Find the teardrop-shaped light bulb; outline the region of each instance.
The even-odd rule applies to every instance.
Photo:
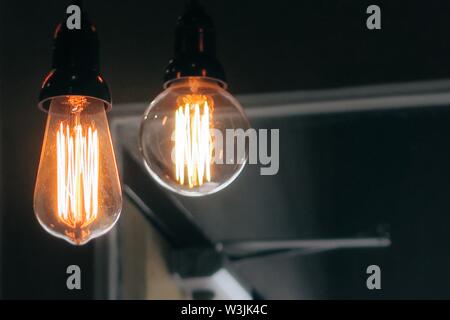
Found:
[[[95,98],[82,96],[60,96],[52,99],[50,105],[34,194],[34,210],[40,224],[51,234],[57,237],[62,238],[75,245],[81,245],[96,237],[100,236],[112,228],[118,219],[122,208],[122,199],[121,190],[116,163],[103,101]]]

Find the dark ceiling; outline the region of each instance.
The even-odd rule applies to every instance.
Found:
[[[386,263],[391,287],[386,285],[385,297],[448,297],[448,281],[442,278],[450,264],[444,243],[448,240],[449,153],[446,149],[450,136],[448,128],[449,112],[443,109],[411,113],[393,112],[333,117],[292,119],[287,123],[274,119],[268,124],[254,124],[281,128],[283,133],[282,160],[279,176],[268,178],[247,196],[256,174],[253,169],[246,170],[233,186],[201,205],[190,203],[200,224],[215,239],[281,238],[343,235],[370,230],[375,222],[387,220],[392,223],[395,251],[334,252],[321,256],[300,257],[237,267],[239,272],[269,298],[377,297],[361,287],[360,277],[365,277],[359,263]],[[334,0],[276,1],[234,1],[204,1],[217,27],[219,56],[226,70],[231,92],[238,94],[353,86],[367,84],[445,78],[450,76],[450,53],[449,2],[377,1],[382,10],[382,31],[369,31],[365,28],[366,10],[371,1]],[[71,293],[64,289],[64,267],[74,259],[89,271],[93,264],[93,244],[76,249],[47,235],[35,221],[32,208],[32,195],[46,116],[35,107],[41,81],[50,67],[53,29],[64,14],[66,1],[36,1],[0,1],[0,69],[2,216],[2,293],[6,298],[89,298],[94,296],[94,288],[88,285],[82,293]],[[99,31],[103,73],[110,85],[115,103],[150,101],[161,89],[163,71],[172,53],[174,24],[186,1],[105,1],[89,1],[87,8]]]

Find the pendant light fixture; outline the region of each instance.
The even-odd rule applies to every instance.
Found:
[[[189,1],[185,12],[178,20],[175,35],[175,53],[166,70],[165,76],[164,91],[153,100],[143,116],[140,132],[140,147],[145,165],[152,177],[162,186],[181,195],[190,196],[201,196],[214,193],[226,187],[238,176],[247,161],[248,149],[243,140],[244,133],[251,125],[238,101],[225,90],[227,86],[223,69],[216,57],[215,32],[212,21],[201,6],[195,1]]]
[[[81,28],[70,30],[65,20],[57,26],[54,36],[53,59],[53,68],[45,78],[41,90],[39,100],[39,108],[48,113],[47,121],[34,194],[34,210],[38,220],[45,230],[57,237],[62,238],[75,245],[81,245],[105,233],[113,227],[120,215],[122,204],[121,188],[106,115],[106,111],[111,108],[111,99],[108,86],[99,72],[99,45],[95,27],[90,23],[79,1],[74,3],[81,8]]]

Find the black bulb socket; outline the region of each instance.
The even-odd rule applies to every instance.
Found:
[[[78,95],[95,98],[103,101],[106,110],[111,109],[111,96],[109,88],[107,84],[100,73],[99,48],[99,42],[97,32],[94,26],[89,20],[85,12],[81,11],[81,29],[69,29],[65,20],[58,25],[54,33],[52,69],[46,76],[43,82],[39,96],[39,108],[47,113],[52,99],[59,96]]]
[[[216,57],[216,38],[214,25],[211,19],[205,12],[202,6],[195,1],[190,1],[184,14],[178,20],[175,31],[175,52],[173,57],[166,69],[164,79],[164,88],[168,87],[172,81],[186,77],[204,77],[216,80],[222,87],[226,87],[226,80],[224,71],[222,66]]]

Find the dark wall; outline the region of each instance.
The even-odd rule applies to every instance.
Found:
[[[376,1],[382,8],[383,30],[374,32],[365,29],[365,10],[371,1],[319,1],[315,0],[293,1],[235,1],[207,1],[207,9],[214,19],[217,27],[219,43],[219,54],[227,73],[231,92],[236,93],[261,92],[333,87],[448,77],[450,73],[450,30],[448,26],[449,2],[439,1],[423,3]],[[4,298],[89,298],[93,296],[93,245],[75,248],[46,234],[33,216],[32,198],[46,116],[36,108],[37,96],[42,79],[50,67],[51,37],[55,26],[64,14],[66,1],[1,1],[0,27],[4,35],[1,41],[1,93],[0,100],[2,129],[1,133],[3,198],[2,211],[2,289]],[[89,1],[87,8],[99,31],[101,41],[103,72],[112,89],[114,102],[149,101],[160,91],[163,71],[172,53],[173,29],[177,16],[181,13],[184,1],[106,1]],[[65,289],[65,267],[70,264],[78,264],[82,267],[85,285],[81,292],[73,293]]]
[[[296,177],[312,190],[314,216],[323,236],[345,237],[349,235],[367,235],[383,224],[391,236],[392,244],[390,248],[374,249],[341,250],[304,258],[310,263],[320,265],[329,282],[321,287],[323,291],[317,297],[351,298],[404,298],[416,299],[427,298],[450,298],[448,270],[450,266],[449,242],[450,208],[449,196],[450,192],[450,150],[447,145],[450,140],[450,108],[434,108],[425,106],[420,109],[381,111],[352,114],[330,115],[299,119],[297,133],[311,142],[309,155],[294,157],[308,163],[313,177],[309,180]],[[365,268],[373,264],[380,265],[382,273],[382,291],[367,290],[365,281],[367,277]],[[301,198],[303,194],[300,190],[286,188],[285,193],[290,193],[293,199]],[[296,200],[297,213],[308,212],[302,202]],[[285,184],[292,187],[294,178],[286,177]],[[299,217],[298,225],[303,222]]]

